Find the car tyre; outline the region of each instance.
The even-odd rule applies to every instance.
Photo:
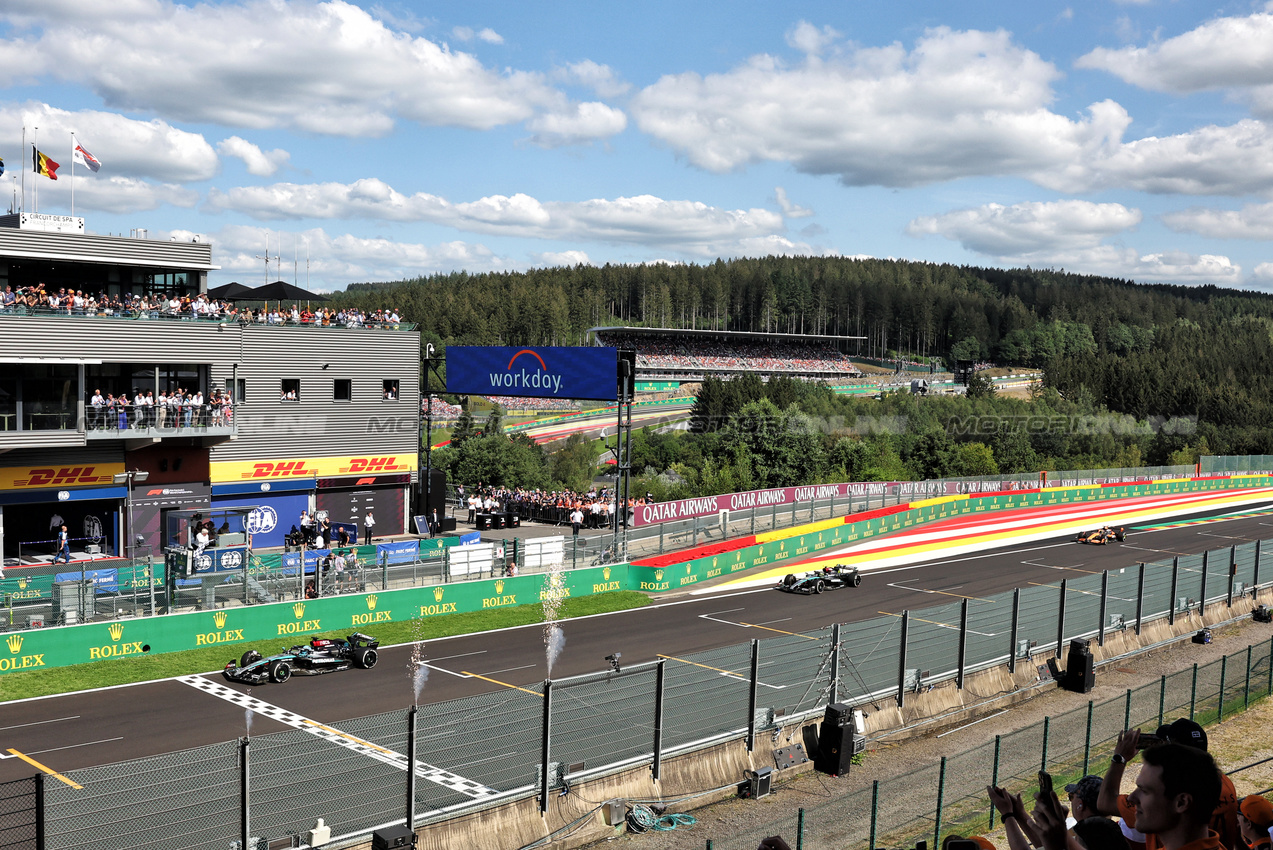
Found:
[[[855,573],[852,577],[850,582],[853,587],[858,587],[861,583],[861,578],[860,574]]]
[[[285,661],[279,660],[271,663],[269,671],[269,677],[272,682],[279,683],[283,683],[290,679],[292,673],[291,666]]]
[[[822,579],[818,579],[814,585],[814,593],[819,594],[823,593],[825,589],[825,583]]]
[[[378,654],[376,650],[372,648],[362,648],[355,651],[353,659],[356,666],[363,669],[370,669],[376,666],[378,659]]]
[[[255,650],[248,650],[241,656],[238,667],[243,668],[248,667],[249,665],[258,661],[262,658],[261,654]]]
[[[788,574],[783,578],[782,584],[787,587],[790,587],[796,584],[797,578],[792,574]]]
[[[1116,532],[1116,539],[1120,542],[1125,541],[1126,537],[1126,533],[1124,528],[1119,528]]]

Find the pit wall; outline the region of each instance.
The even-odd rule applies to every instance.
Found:
[[[787,560],[801,560],[823,551],[930,522],[985,512],[1199,492],[1247,489],[1273,483],[1269,475],[1237,475],[1186,479],[1170,479],[1145,483],[1063,487],[938,497],[740,538],[633,562],[629,569],[630,588],[649,593],[676,591],[687,586],[761,566],[774,567]]]

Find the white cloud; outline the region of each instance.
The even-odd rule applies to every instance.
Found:
[[[274,174],[290,160],[290,153],[281,149],[276,149],[267,153],[263,151],[256,145],[237,136],[232,136],[218,143],[217,150],[223,155],[241,159],[245,164],[249,173],[258,176],[268,177]]]
[[[1196,208],[1164,214],[1161,219],[1172,229],[1178,232],[1190,232],[1213,238],[1231,238],[1261,240],[1273,240],[1273,203],[1245,205],[1238,211],[1207,208]]]
[[[563,145],[578,144],[615,135],[623,131],[627,123],[626,115],[620,110],[599,102],[575,103],[568,111],[543,113],[527,122],[527,127],[533,132],[532,141],[543,147],[558,147]]]
[[[1273,262],[1259,263],[1252,271],[1251,276],[1252,281],[1263,286],[1273,285]]]
[[[579,265],[594,265],[585,252],[576,250],[568,250],[560,252],[548,252],[536,253],[532,255],[537,266],[544,267],[573,267]]]
[[[1105,240],[1138,225],[1142,219],[1140,211],[1117,204],[1099,204],[1083,201],[1021,203],[1010,207],[994,204],[913,220],[906,230],[912,235],[939,235],[960,242],[965,248],[994,258],[1003,264],[1062,267],[1070,271],[1150,281],[1233,285],[1240,280],[1241,268],[1222,255],[1169,252],[1142,255],[1130,247],[1106,244]]]
[[[6,3],[0,21],[29,26],[23,37],[0,38],[0,70],[25,79],[53,79],[87,86],[115,110],[148,110],[172,119],[249,128],[287,127],[313,133],[346,136],[386,135],[400,118],[427,124],[483,129],[527,120],[543,109],[563,112],[563,97],[538,73],[489,69],[470,54],[392,28],[366,11],[343,0],[304,3],[297,0],[239,0],[222,4],[181,5],[170,0],[133,0],[122,9],[112,3],[110,14],[62,0],[39,2]],[[491,41],[499,34],[483,30],[474,36]],[[314,56],[322,56],[322,68],[314,68]]]
[[[1060,76],[1055,67],[1032,52],[1013,44],[1008,32],[959,32],[941,28],[927,31],[910,52],[899,45],[854,50],[832,61],[810,57],[790,68],[772,56],[760,55],[728,73],[667,75],[636,95],[631,110],[639,127],[672,147],[698,167],[721,173],[763,161],[787,161],[806,173],[837,175],[844,184],[905,187],[981,174],[1027,174],[1083,159],[1121,134],[1130,121],[1121,110],[1095,108],[1079,122],[1050,112],[1051,85]]]
[[[788,45],[804,53],[815,56],[821,55],[837,39],[841,37],[841,33],[829,26],[818,27],[806,21],[801,20],[792,30],[787,33],[786,40]]]
[[[995,204],[914,219],[906,229],[910,235],[939,235],[958,241],[967,248],[982,254],[997,256],[1026,256],[1038,253],[1050,255],[1059,250],[1097,246],[1106,238],[1138,225],[1142,219],[1140,211],[1114,203],[1098,204],[1085,201],[1071,200],[1052,202],[1032,202],[1006,206]]]
[[[476,39],[487,43],[496,44],[504,44],[504,38],[490,28],[485,28],[478,30],[465,26],[457,26],[452,29],[452,35],[458,40],[464,42],[470,42]]]
[[[1208,125],[1187,133],[1165,137],[1150,137],[1110,146],[1097,155],[1085,160],[1077,160],[1061,168],[1032,175],[1042,185],[1065,191],[1086,191],[1120,187],[1160,194],[1241,195],[1273,192],[1273,125],[1254,119],[1248,119],[1229,126]]]
[[[461,268],[482,271],[510,268],[511,264],[483,245],[458,241],[429,245],[396,241],[380,237],[365,237],[348,234],[330,234],[319,227],[296,233],[281,233],[254,227],[233,225],[209,236],[218,262],[225,274],[237,276],[241,282],[254,283],[262,280],[264,265],[257,255],[263,255],[267,237],[273,253],[281,245],[287,280],[291,280],[290,255],[298,256],[299,285],[306,286],[306,258],[308,250],[310,283],[313,289],[339,287],[351,282],[400,279]],[[272,267],[271,274],[279,274]]]
[[[571,202],[542,202],[525,194],[486,196],[475,201],[455,203],[428,193],[405,196],[378,179],[365,179],[349,184],[278,184],[209,192],[208,203],[213,210],[234,210],[261,220],[363,218],[405,222],[427,222],[479,233],[558,240],[582,240],[667,247],[700,256],[726,256],[737,252],[738,246],[783,239],[784,217],[767,209],[726,210],[691,201],[666,200],[649,195]],[[809,245],[782,241],[772,243],[791,252],[814,253]]]
[[[630,84],[621,80],[611,67],[587,59],[556,70],[555,77],[564,82],[587,86],[602,97],[616,97],[627,93],[631,88]]]
[[[8,150],[20,149],[23,127],[27,128],[27,143],[33,142],[33,128],[39,127],[39,148],[70,169],[70,133],[75,132],[81,143],[103,163],[101,176],[141,177],[174,182],[191,182],[209,179],[217,173],[219,163],[215,150],[201,135],[179,130],[160,120],[140,121],[112,113],[91,110],[65,111],[36,101],[22,104],[0,103],[0,142]]]
[[[1076,60],[1077,67],[1104,70],[1129,83],[1143,88],[1180,94],[1220,88],[1246,90],[1254,106],[1268,114],[1273,114],[1273,29],[1273,13],[1262,12],[1243,17],[1214,18],[1181,35],[1142,47],[1097,48]]]
[[[199,197],[197,192],[175,184],[150,182],[130,177],[106,176],[104,172],[93,174],[80,167],[75,170],[74,199],[76,213],[81,215],[87,211],[118,213],[133,213],[157,209],[165,204],[191,209],[198,203]],[[40,178],[38,191],[41,209],[47,212],[56,205],[69,209],[71,200],[71,173],[69,157],[62,157],[58,181],[50,181]],[[32,178],[28,178],[28,193],[32,190]]]
[[[784,188],[780,186],[775,188],[775,194],[778,205],[782,210],[785,217],[790,218],[802,218],[814,215],[814,211],[800,206],[790,201]]]

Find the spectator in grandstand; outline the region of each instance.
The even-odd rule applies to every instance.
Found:
[[[1067,828],[1073,829],[1076,823],[1090,817],[1101,817],[1097,803],[1102,782],[1101,777],[1089,774],[1081,778],[1078,782],[1066,785],[1065,789],[1069,796],[1070,813],[1067,819]]]
[[[1098,808],[1102,814],[1110,815],[1119,814],[1123,819],[1123,830],[1130,840],[1134,840],[1128,829],[1144,833],[1124,812],[1127,808],[1127,797],[1118,793],[1125,764],[1141,749],[1161,743],[1171,743],[1207,752],[1207,737],[1205,731],[1199,724],[1187,718],[1179,718],[1173,722],[1159,727],[1154,736],[1146,736],[1143,742],[1139,730],[1129,730],[1121,733],[1098,797]],[[1221,793],[1211,818],[1210,828],[1219,835],[1221,844],[1227,848],[1237,847],[1240,840],[1237,819],[1238,808],[1236,791],[1231,780],[1221,774]]]
[[[1242,799],[1239,805],[1238,822],[1243,841],[1250,850],[1269,850],[1273,845],[1273,805],[1264,797],[1257,795],[1248,795]]]
[[[1028,850],[1041,845],[1041,838],[1033,822],[1027,812],[1020,794],[1009,794],[1003,787],[987,786],[987,794],[992,804],[998,812],[1004,824],[1006,836],[1011,850]]]

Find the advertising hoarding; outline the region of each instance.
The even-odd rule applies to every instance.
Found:
[[[493,347],[449,346],[447,350],[447,392],[459,394],[616,401],[617,397],[618,349],[602,347]]]

